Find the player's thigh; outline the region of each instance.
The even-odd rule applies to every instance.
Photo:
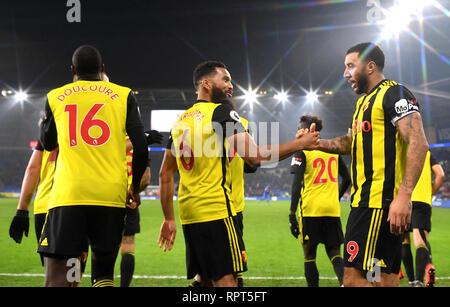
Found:
[[[86,206],[62,206],[50,209],[46,217],[45,223],[43,227],[42,234],[39,243],[38,252],[47,257],[59,258],[60,259],[78,258],[85,249],[87,235],[86,214]]]
[[[344,267],[344,271],[343,282],[344,287],[372,287],[372,285],[366,278],[362,271],[356,268],[352,267]]]
[[[207,222],[198,223],[183,225],[183,230],[186,246],[186,256],[187,278],[191,279],[197,274],[201,275],[202,280],[219,280],[226,275],[247,271],[245,249],[240,231],[235,227],[233,219],[229,218]]]
[[[381,272],[389,274],[394,272],[398,272],[400,268],[401,252],[401,245],[402,237],[393,235],[390,231],[390,226],[388,221],[387,223],[388,210],[367,208],[361,208],[352,208],[348,219],[344,245],[344,265],[347,267],[353,267],[363,272],[367,272],[379,268]]]
[[[236,278],[234,274],[228,274],[224,276],[217,280],[213,280],[211,284],[215,287],[236,287],[237,285],[237,283]]]

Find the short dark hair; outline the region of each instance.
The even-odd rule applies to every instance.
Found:
[[[346,55],[351,54],[349,53],[357,52],[360,56],[363,61],[367,62],[374,61],[377,66],[381,72],[383,71],[385,63],[385,56],[383,52],[379,46],[373,43],[369,42],[364,42],[366,43],[360,43],[352,47],[347,51]]]
[[[216,73],[216,68],[223,68],[227,69],[227,68],[224,63],[214,60],[209,60],[199,64],[194,70],[193,75],[193,83],[195,88],[197,88],[199,84],[199,81],[206,76]]]
[[[78,47],[73,54],[72,59],[72,63],[75,68],[78,75],[86,75],[98,73],[101,71],[102,64],[102,58],[100,53],[97,48],[89,45],[83,45]]]
[[[316,125],[316,131],[321,131],[323,126],[322,123],[322,118],[321,120],[318,116],[308,115],[304,115],[300,117],[300,123],[304,125],[306,127],[304,128],[309,128],[312,123],[315,123]]]

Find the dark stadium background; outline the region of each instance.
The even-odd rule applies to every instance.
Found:
[[[240,115],[256,122],[280,122],[280,142],[285,142],[294,137],[299,116],[306,113],[319,115],[324,121],[323,137],[328,138],[345,134],[350,123],[357,97],[342,77],[345,52],[350,46],[363,41],[376,41],[379,35],[379,26],[367,24],[368,1],[103,1],[81,0],[81,23],[68,23],[66,1],[9,1],[0,2],[0,126],[0,191],[19,191],[23,175],[31,153],[30,142],[37,139],[39,132],[37,124],[45,102],[45,95],[49,90],[71,81],[70,65],[72,52],[81,44],[92,44],[101,50],[107,72],[112,82],[130,87],[136,91],[145,128],[150,128],[150,109],[186,109],[194,102],[195,94],[192,84],[192,71],[197,64],[206,59],[216,59],[225,62],[235,82],[235,99]],[[432,7],[425,10],[427,17],[424,28],[424,39],[430,48],[422,46],[417,38],[402,32],[398,42],[392,40],[379,43],[386,54],[385,76],[408,86],[419,100],[427,136],[430,144],[448,144],[450,140],[450,64],[450,19],[448,14]],[[275,169],[262,169],[255,175],[247,176],[246,187],[248,195],[259,195],[267,182],[272,184],[273,192],[290,190],[289,161],[284,161]],[[248,89],[251,84],[261,95],[251,111],[249,104],[244,105],[240,88]],[[162,152],[151,152],[152,185],[157,185]],[[449,173],[450,146],[431,150]],[[273,95],[282,89],[289,90],[289,103],[279,103]],[[306,102],[305,91],[317,90],[319,103]],[[28,99],[24,102],[15,102],[14,91],[27,91]],[[449,184],[448,179],[441,191],[441,197],[448,197]],[[412,22],[410,30],[420,33],[416,23]],[[443,7],[450,8],[450,1],[440,0]],[[381,1],[382,6],[389,6],[393,1]],[[423,54],[426,60],[422,65]]]

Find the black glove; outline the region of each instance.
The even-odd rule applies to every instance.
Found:
[[[289,219],[290,229],[292,234],[295,238],[299,238],[298,237],[300,233],[299,229],[299,225],[295,214],[289,214]]]
[[[156,130],[151,130],[149,131],[145,131],[145,133],[148,145],[150,145],[156,143],[161,144],[163,137],[163,135],[159,132]]]
[[[28,237],[29,227],[29,216],[28,211],[24,210],[17,210],[15,215],[11,223],[9,231],[10,237],[17,243],[21,243],[23,234]]]

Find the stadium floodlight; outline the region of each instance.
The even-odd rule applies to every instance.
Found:
[[[380,36],[382,40],[388,40],[393,37],[397,39],[400,33],[404,31],[409,31],[409,25],[411,21],[416,20],[422,20],[423,18],[422,13],[424,8],[434,3],[434,0],[399,0],[395,2],[393,7],[389,9],[384,11],[385,19],[381,23],[383,26]]]
[[[315,92],[317,91],[311,91],[306,94],[306,101],[311,104],[317,102],[319,97],[317,93]]]
[[[16,102],[22,102],[26,100],[27,100],[28,96],[27,92],[19,91],[15,93],[14,98]]]
[[[252,107],[254,103],[258,102],[257,101],[257,96],[258,98],[257,92],[257,88],[256,90],[252,90],[251,86],[247,91],[244,91],[244,102],[249,104]]]
[[[280,91],[282,92],[277,92],[274,96],[274,98],[278,100],[279,102],[284,103],[288,101],[288,93],[284,91]]]

